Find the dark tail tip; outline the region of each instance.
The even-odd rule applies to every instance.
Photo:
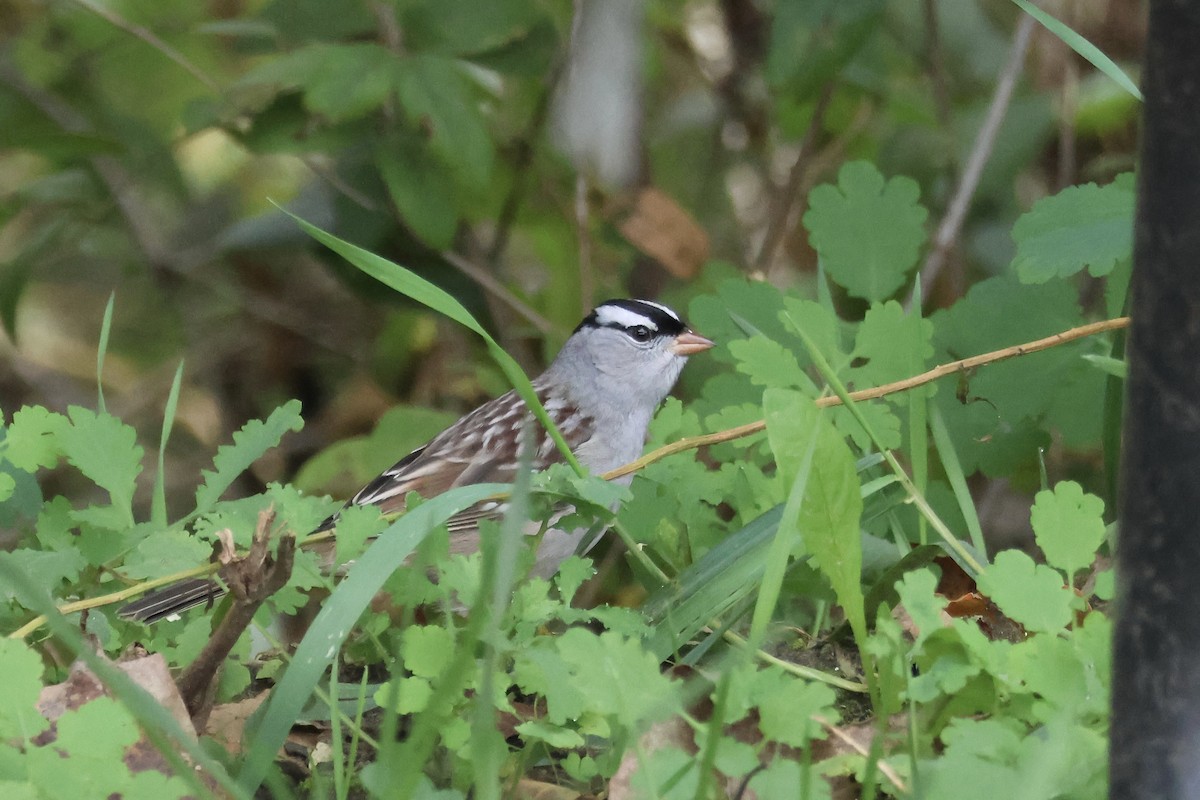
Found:
[[[180,581],[149,593],[141,598],[120,608],[117,613],[119,618],[149,624],[202,604],[210,605],[225,594],[225,589],[214,580],[196,578]]]

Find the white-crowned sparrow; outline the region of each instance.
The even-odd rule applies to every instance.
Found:
[[[678,314],[662,304],[643,300],[610,300],[596,307],[575,330],[549,368],[532,381],[537,396],[583,466],[597,475],[635,460],[644,448],[648,426],[654,411],[672,389],[689,355],[709,349],[714,343],[690,330]],[[346,505],[376,505],[386,513],[402,511],[407,493],[413,490],[426,499],[457,486],[489,482],[512,482],[518,469],[521,432],[531,415],[513,390],[471,411],[419,449],[414,450],[359,491]],[[219,584],[207,579],[192,579],[167,586],[119,609],[120,617],[149,623],[214,599],[225,592]],[[539,546],[534,573],[544,577],[554,574],[561,562],[575,551],[586,530],[547,530]],[[478,548],[478,519],[495,509],[467,509],[448,522],[452,552],[471,552]],[[538,471],[563,459],[547,432],[538,426],[541,436],[532,461]],[[336,523],[336,514],[316,530],[330,529]],[[627,485],[631,475],[617,480]]]

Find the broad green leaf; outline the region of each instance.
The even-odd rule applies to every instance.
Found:
[[[830,278],[854,296],[870,300],[885,300],[902,287],[909,272],[914,266],[926,236],[924,225],[928,213],[919,203],[919,188],[915,181],[901,175],[886,181],[874,166],[866,162],[849,162],[840,169],[837,186],[824,184],[813,189],[809,196],[809,209],[803,217],[803,222]]]
[[[437,678],[449,662],[454,650],[454,640],[452,632],[445,628],[434,626],[413,625],[404,629],[401,635],[402,648],[401,653],[405,667],[415,675],[427,678]]]
[[[824,684],[799,680],[789,680],[771,699],[760,706],[760,727],[764,736],[771,740],[795,747],[805,747],[812,739],[825,739],[825,731],[812,717],[816,714],[834,723],[840,717],[834,705],[836,696],[832,688]]]
[[[747,788],[761,798],[781,798],[797,796],[810,800],[828,800],[832,797],[830,782],[823,777],[818,769],[809,769],[806,774],[801,762],[782,758],[776,758],[769,761],[765,768],[754,774],[749,781]],[[807,786],[804,785],[807,776]]]
[[[1030,631],[1051,633],[1062,630],[1070,623],[1073,613],[1073,592],[1064,586],[1062,576],[1049,566],[1037,564],[1025,553],[1017,550],[1006,550],[997,554],[993,563],[978,579],[979,588],[1007,615]]]
[[[48,722],[41,716],[36,707],[42,687],[42,662],[38,653],[23,642],[5,637],[0,639],[0,669],[5,677],[0,683],[0,736],[6,740],[21,740],[34,737],[48,726]]]
[[[1055,195],[1042,199],[1018,219],[1011,232],[1018,249],[1012,265],[1023,283],[1044,283],[1054,277],[1069,277],[1086,268],[1094,278],[1108,275],[1118,263],[1131,256],[1132,248],[1135,189],[1133,175],[1127,172],[1103,188],[1091,183],[1067,188]]]
[[[3,454],[5,459],[21,470],[32,473],[41,468],[49,468],[56,465],[62,452],[59,434],[70,425],[67,418],[40,406],[26,406],[15,412],[12,423],[7,430],[3,445]]]
[[[378,689],[374,696],[377,703],[382,707],[391,707],[397,714],[409,714],[421,711],[427,707],[433,691],[428,679],[420,677],[406,677],[394,676],[391,681]]]
[[[737,363],[736,369],[750,378],[751,382],[764,387],[807,389],[812,393],[817,392],[814,383],[804,372],[797,358],[797,353],[774,340],[761,336],[730,341],[727,346]]]
[[[934,327],[932,322],[917,315],[906,313],[897,301],[889,301],[883,304],[873,304],[858,327],[853,356],[859,361],[851,371],[851,378],[857,390],[887,384],[920,374],[934,354],[932,340]],[[931,385],[892,395],[887,399],[899,405],[907,405],[910,397],[931,395],[937,385]]]
[[[273,411],[265,421],[251,420],[233,435],[233,444],[220,446],[214,459],[215,470],[202,472],[204,483],[197,489],[195,510],[190,516],[195,516],[206,512],[212,508],[236,478],[268,450],[278,445],[284,434],[290,431],[299,431],[303,426],[303,420],[300,415],[300,401],[292,400]]]
[[[131,580],[154,578],[191,568],[204,563],[211,557],[212,547],[209,542],[178,528],[159,532],[145,538],[126,556],[122,569],[123,574]]]
[[[866,623],[861,582],[862,544],[859,526],[863,505],[854,459],[846,443],[827,420],[821,419],[811,400],[795,392],[772,389],[764,393],[764,409],[769,440],[785,484],[794,481],[802,466],[803,456],[814,432],[817,438],[803,501],[799,510],[798,526],[804,537],[803,545],[817,567],[830,581],[857,637],[865,642]]]
[[[137,444],[135,430],[114,417],[73,405],[67,410],[72,424],[60,430],[58,438],[67,459],[92,481],[109,492],[114,509],[120,522],[127,526],[133,526],[132,502],[136,478],[142,469],[143,448]]]
[[[402,7],[402,19],[406,45],[414,50],[440,52],[457,55],[479,54],[500,48],[523,39],[535,23],[544,19],[541,7],[531,0],[493,0],[483,4],[470,0],[440,0],[434,3],[409,3]]]
[[[1038,445],[1043,447],[1047,436],[1033,423],[1053,411],[1055,421],[1081,426],[1090,425],[1098,436],[1103,391],[1088,399],[1075,390],[1086,373],[1097,373],[1078,356],[1092,344],[1076,342],[996,363],[959,377],[957,386],[949,386],[935,396],[957,449],[965,475],[983,466],[988,475],[1010,475],[1017,466],[1034,465]],[[950,309],[932,314],[937,361],[948,361],[984,353],[1044,337],[1082,324],[1077,290],[1064,280],[1036,286],[1022,284],[1011,274],[978,283]],[[1005,313],[1005,309],[1019,309],[1020,313]]]
[[[848,64],[869,40],[883,18],[884,3],[880,0],[848,0],[844,2],[784,3],[776,8],[772,18],[766,64],[766,77],[775,88],[787,89],[781,95],[799,100],[810,97],[829,82]]]
[[[313,55],[320,54],[319,65],[312,69],[305,83],[305,104],[312,111],[333,121],[339,121],[361,117],[381,107],[391,92],[397,56],[380,45],[369,43],[322,44]]]
[[[483,188],[490,179],[495,155],[473,88],[468,85],[459,65],[452,59],[429,54],[402,59],[395,65],[396,87],[400,102],[413,128],[423,130],[429,136],[432,150],[466,189]]]
[[[1038,491],[1031,512],[1031,521],[1037,543],[1044,553],[1049,564],[1063,570],[1070,581],[1079,570],[1091,564],[1100,545],[1105,539],[1105,524],[1102,517],[1105,503],[1096,496],[1084,493],[1080,485],[1072,481],[1062,481],[1051,490]]]
[[[904,607],[917,631],[914,647],[919,648],[926,639],[945,626],[943,615],[946,604],[945,599],[935,593],[938,581],[934,574],[928,569],[916,569],[904,575],[894,586],[900,603]]]
[[[377,150],[375,161],[390,197],[405,223],[417,237],[434,249],[443,250],[450,246],[457,229],[460,215],[453,182],[447,179],[445,169],[428,153],[429,145],[412,136],[399,136],[384,141]]]

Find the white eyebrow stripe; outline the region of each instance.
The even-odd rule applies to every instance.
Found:
[[[597,321],[602,326],[616,325],[626,328],[642,325],[655,331],[659,330],[659,326],[647,315],[618,306],[604,305],[596,309]]]

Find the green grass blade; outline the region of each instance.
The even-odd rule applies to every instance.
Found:
[[[767,555],[763,574],[751,619],[749,640],[752,648],[757,649],[763,646],[767,626],[777,604],[790,557],[801,537],[799,519],[818,439],[820,416],[814,412],[808,432],[808,442],[800,461],[796,476],[788,493],[781,520],[771,541]]]
[[[527,406],[550,434],[567,462],[578,475],[585,475],[584,471],[562,436],[547,414],[536,396],[529,379],[521,368],[458,301],[442,289],[403,267],[366,250],[346,242],[316,227],[285,210],[312,237],[345,259],[354,266],[382,283],[463,325],[483,338],[491,355]]]
[[[152,497],[151,521],[156,527],[163,528],[168,523],[165,493],[165,452],[176,414],[184,366],[184,362],[180,361],[174,376],[165,407],[157,461],[157,468]]]
[[[106,413],[106,409],[103,386],[103,368],[111,330],[113,312],[115,300],[115,292],[111,293],[104,312],[98,343],[96,369],[98,400],[97,409],[102,414]]]
[[[293,723],[356,621],[391,574],[398,569],[429,532],[455,514],[493,495],[508,492],[508,485],[479,484],[456,488],[430,499],[408,512],[383,531],[351,569],[326,602],[297,648],[291,664],[276,685],[257,729],[248,739],[250,744],[238,781],[248,794],[256,790],[269,770]]]
[[[1107,56],[1094,45],[1067,25],[1027,0],[1011,0],[1020,8],[1027,13],[1097,69],[1139,100],[1143,100],[1142,93],[1130,77]]]
[[[972,545],[980,554],[986,555],[987,551],[978,514],[948,429],[939,408],[935,405],[931,405],[930,424],[936,449],[944,470],[967,526]]]

